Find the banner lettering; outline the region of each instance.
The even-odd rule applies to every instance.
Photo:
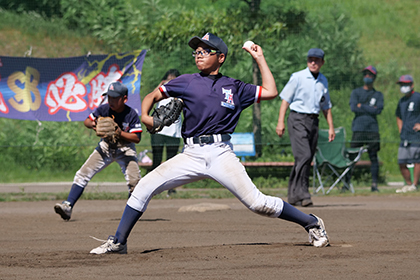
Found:
[[[106,101],[102,95],[110,83],[118,80],[127,86],[129,91],[127,104],[141,114],[140,85],[143,62],[146,54],[145,49],[122,54],[94,55],[65,58],[40,58],[10,57],[0,56],[0,117],[27,120],[52,121],[84,121],[93,110]]]

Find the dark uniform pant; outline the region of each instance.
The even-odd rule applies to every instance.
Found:
[[[368,132],[354,131],[352,137],[351,144],[351,148],[358,148],[362,146],[367,145],[368,153],[371,163],[371,167],[372,183],[377,184],[379,176],[379,162],[377,154],[380,149],[380,134],[377,132]],[[347,181],[350,181],[352,173],[350,171],[346,177]]]
[[[288,190],[288,201],[290,204],[294,204],[305,199],[310,199],[311,197],[309,190],[309,180],[311,165],[316,149],[318,140],[318,127],[319,121],[317,116],[298,113],[292,111],[289,115],[287,123],[288,123],[288,130],[295,162],[290,175]]]

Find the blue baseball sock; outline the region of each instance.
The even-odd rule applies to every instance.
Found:
[[[126,244],[127,240],[128,237],[132,229],[143,213],[130,207],[130,206],[126,205],[126,206],[121,219],[115,235],[117,242],[122,244]]]
[[[283,210],[279,217],[281,219],[282,219],[296,223],[300,225],[306,229],[307,231],[312,227],[317,224],[318,220],[313,216],[307,214],[299,210],[288,203],[284,202]]]
[[[76,184],[73,184],[70,191],[68,196],[67,201],[71,203],[69,204],[73,207],[82,194],[84,190],[84,188]]]

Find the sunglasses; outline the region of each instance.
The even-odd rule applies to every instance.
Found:
[[[222,52],[218,50],[207,49],[203,49],[199,51],[192,51],[192,56],[195,57],[199,55],[202,55],[204,57],[208,57],[210,55],[219,54]]]

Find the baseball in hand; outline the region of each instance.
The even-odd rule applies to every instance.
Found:
[[[254,42],[250,41],[246,41],[243,46],[243,47],[248,48],[250,49],[254,44]]]

